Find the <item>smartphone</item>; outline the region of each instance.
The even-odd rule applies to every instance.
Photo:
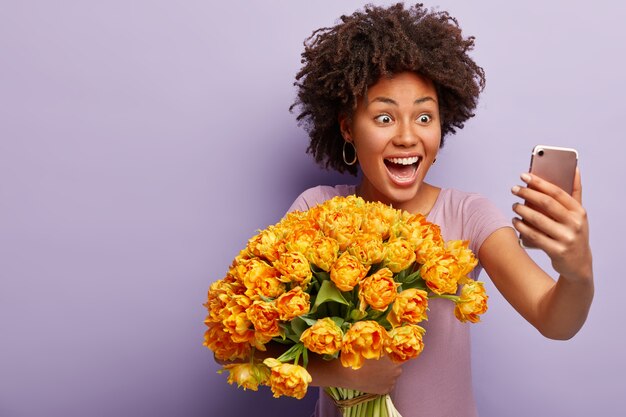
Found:
[[[572,148],[568,148],[544,145],[538,145],[533,148],[531,158],[529,172],[534,175],[536,175],[549,182],[556,185],[571,195],[572,193],[576,167],[578,162],[578,151]],[[520,236],[520,242],[524,248],[533,248],[529,244],[525,243],[523,236]],[[525,202],[526,205],[533,206]],[[530,185],[532,189],[532,182]]]
[[[536,145],[532,152],[529,172],[540,177],[545,180],[558,186],[569,194],[572,194],[574,178],[578,160],[578,153],[575,149],[571,148],[558,147],[545,145]]]

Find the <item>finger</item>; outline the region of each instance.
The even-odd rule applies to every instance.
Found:
[[[524,223],[541,233],[555,240],[560,240],[564,238],[567,232],[567,230],[562,223],[554,220],[541,212],[522,204],[517,203],[513,205],[513,211],[522,218]]]
[[[577,168],[576,167],[575,174],[573,185],[572,197],[578,202],[582,204],[582,185],[580,172],[581,171]]]
[[[553,253],[558,249],[558,242],[541,232],[519,218],[514,218],[512,222],[514,227],[523,239],[524,245],[542,250],[548,254]]]
[[[571,195],[559,187],[547,181],[536,175],[528,173],[523,173],[520,177],[527,185],[530,188],[536,190],[553,198],[569,210],[573,210],[580,206],[580,203],[574,199]]]
[[[522,198],[525,202],[525,206],[529,209],[542,214],[552,219],[562,223],[567,222],[570,214],[568,209],[552,197],[537,190],[527,187],[522,187],[516,186],[511,189],[512,193],[518,197]],[[528,211],[523,215],[519,213],[522,218],[526,219]]]

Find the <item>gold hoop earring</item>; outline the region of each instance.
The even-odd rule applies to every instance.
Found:
[[[346,165],[350,166],[354,165],[357,161],[357,158],[356,149],[353,143],[348,141],[344,141],[342,150],[343,160]],[[349,161],[347,160],[346,155],[346,144],[348,144],[348,143],[352,146],[354,154],[354,156],[353,160]]]

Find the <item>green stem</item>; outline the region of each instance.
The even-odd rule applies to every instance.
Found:
[[[384,400],[384,396],[380,396],[377,401],[379,401],[380,405],[380,413],[381,417],[388,417],[386,403]]]
[[[358,416],[369,416],[371,413],[370,409],[371,405],[371,401],[366,403],[358,405],[360,406],[358,410],[359,413]]]
[[[459,296],[444,294],[442,294],[440,295],[432,293],[434,294],[429,294],[428,298],[438,298],[447,299],[452,301],[457,302],[461,299],[460,298]]]
[[[381,413],[380,406],[380,402],[378,397],[377,399],[376,399],[372,401],[374,404],[374,414],[376,417],[380,417],[380,411]]]

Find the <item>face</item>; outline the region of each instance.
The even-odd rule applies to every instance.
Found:
[[[441,138],[441,127],[436,90],[432,82],[412,72],[404,72],[395,75],[391,78],[383,78],[370,88],[365,97],[361,97],[352,117],[340,120],[343,137],[354,144],[360,166],[363,172],[363,181],[358,189],[359,195],[370,201],[378,201],[411,211],[419,206],[426,197],[426,188],[424,179],[438,152]]]

